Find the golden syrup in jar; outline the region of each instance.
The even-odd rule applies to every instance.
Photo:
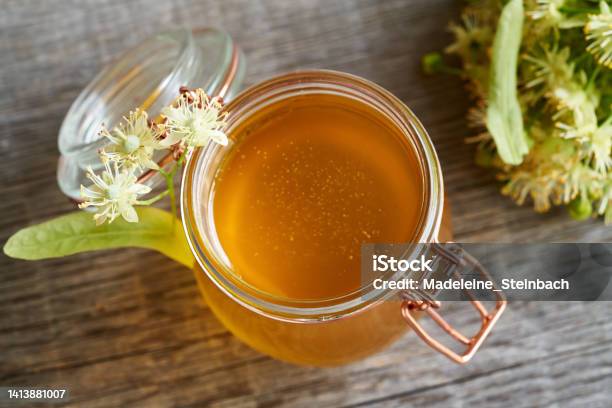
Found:
[[[235,274],[252,286],[271,295],[297,300],[334,298],[354,292],[363,284],[360,280],[360,248],[363,243],[408,242],[415,238],[423,200],[424,179],[414,149],[403,134],[381,113],[369,105],[345,96],[329,94],[303,94],[272,103],[249,116],[229,135],[233,144],[215,179],[213,203],[214,224],[219,240]]]

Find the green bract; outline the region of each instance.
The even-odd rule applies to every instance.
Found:
[[[524,155],[529,151],[523,128],[522,114],[517,95],[516,79],[517,63],[522,34],[523,20],[523,9],[522,0],[512,0],[504,8],[499,20],[498,28],[494,39],[492,61],[489,76],[489,95],[487,109],[487,129],[494,139],[498,153],[504,162],[516,165],[521,163]]]

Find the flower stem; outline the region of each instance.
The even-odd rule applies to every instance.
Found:
[[[169,197],[170,201],[172,214],[174,219],[176,219],[178,215],[176,203],[176,197],[174,187],[174,176],[177,170],[178,164],[175,164],[171,171],[167,172],[162,169],[158,169],[159,174],[163,176],[166,182],[167,189],[165,192]]]
[[[178,217],[178,211],[176,203],[176,197],[174,185],[174,178],[179,169],[182,167],[183,162],[185,155],[184,151],[176,161],[175,164],[170,172],[165,172],[161,171],[161,173],[166,179],[167,184],[168,188],[169,196],[171,203],[171,210],[174,216],[175,221]]]
[[[138,201],[137,205],[147,206],[151,205],[155,203],[170,193],[167,189],[156,196],[151,198],[152,199],[146,200]]]
[[[176,221],[178,214],[176,203],[176,199],[174,187],[173,172],[172,175],[170,175],[166,178],[171,206],[171,210],[173,215],[173,226]]]
[[[142,205],[148,205],[153,203],[157,201],[165,196],[169,196],[171,207],[171,211],[173,215],[173,222],[175,222],[178,217],[178,209],[176,203],[176,195],[174,185],[174,178],[177,173],[181,168],[184,163],[187,154],[187,150],[182,152],[180,156],[175,161],[172,168],[168,171],[166,171],[161,168],[157,170],[160,175],[163,176],[166,182],[167,188],[164,192],[150,200],[144,201]]]

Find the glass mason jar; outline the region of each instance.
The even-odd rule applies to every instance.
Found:
[[[400,310],[401,301],[395,292],[374,293],[372,285],[366,284],[359,291],[340,298],[306,302],[278,298],[260,291],[243,281],[232,271],[216,236],[212,214],[213,180],[225,155],[232,150],[215,144],[211,144],[206,148],[195,151],[188,164],[184,174],[181,197],[182,212],[185,230],[196,260],[195,276],[207,303],[227,328],[251,347],[279,359],[295,363],[315,365],[330,365],[344,363],[362,358],[383,348],[404,333],[408,327]],[[417,153],[421,174],[425,175],[423,200],[417,231],[417,242],[434,242],[438,240],[450,240],[450,221],[448,212],[444,212],[444,199],[441,167],[431,141],[418,119],[402,102],[387,91],[369,81],[344,73],[328,71],[304,71],[277,77],[259,84],[239,94],[226,108],[230,114],[226,131],[229,135],[246,120],[268,105],[297,95],[326,93],[354,99],[380,112],[397,127]]]
[[[79,186],[84,183],[86,166],[99,166],[97,152],[109,142],[98,134],[103,123],[111,127],[136,106],[146,110],[152,118],[174,100],[180,86],[203,88],[209,95],[223,97],[229,112],[227,134],[269,104],[297,95],[322,93],[351,98],[382,114],[403,136],[416,153],[424,188],[415,241],[422,243],[448,242],[451,238],[450,215],[445,205],[441,167],[431,140],[414,114],[398,99],[382,88],[364,79],[334,71],[304,71],[277,77],[254,86],[231,100],[240,87],[245,66],[241,51],[226,33],[216,30],[179,30],[156,35],[128,51],[94,78],[72,105],[60,129],[59,144],[61,155],[58,166],[58,182],[63,192],[77,201],[79,197]],[[473,338],[467,338],[451,327],[436,312],[437,302],[406,298],[405,293],[387,290],[377,291],[366,281],[358,291],[338,298],[308,301],[275,297],[249,285],[231,270],[215,232],[211,202],[214,191],[214,179],[224,158],[232,150],[213,143],[204,148],[196,149],[189,160],[184,173],[181,191],[181,207],[185,232],[195,259],[194,274],[206,302],[225,326],[248,345],[264,353],[288,362],[322,366],[340,364],[360,359],[388,345],[410,328],[427,344],[457,362],[465,362],[475,353],[506,304],[500,300],[491,314],[477,302],[473,302],[483,321],[481,329]],[[416,321],[423,312],[428,313],[442,329],[467,347],[463,353],[457,354],[431,337]],[[139,175],[139,180],[154,187],[163,181],[156,172],[147,171]],[[461,265],[464,260],[451,253],[439,251],[438,255],[447,260],[448,265]],[[155,158],[161,166],[168,164],[169,155]]]

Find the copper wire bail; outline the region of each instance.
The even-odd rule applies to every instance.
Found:
[[[408,324],[423,341],[435,350],[441,353],[456,363],[465,364],[473,357],[486,338],[506,307],[507,302],[503,292],[493,284],[493,292],[496,298],[496,305],[492,311],[487,311],[480,301],[476,300],[468,290],[464,290],[470,301],[481,317],[481,326],[478,332],[472,337],[468,338],[448,323],[437,311],[441,306],[440,301],[430,300],[421,300],[407,299],[402,302],[401,313]],[[466,266],[471,266],[484,278],[493,282],[488,272],[482,266],[478,261],[466,252],[461,249],[461,256],[448,250],[439,244],[432,244],[432,250],[454,265],[453,274],[457,277],[461,276],[457,269]],[[460,343],[466,346],[463,352],[459,354],[432,337],[418,322],[415,312],[423,312],[428,314],[439,327]]]

